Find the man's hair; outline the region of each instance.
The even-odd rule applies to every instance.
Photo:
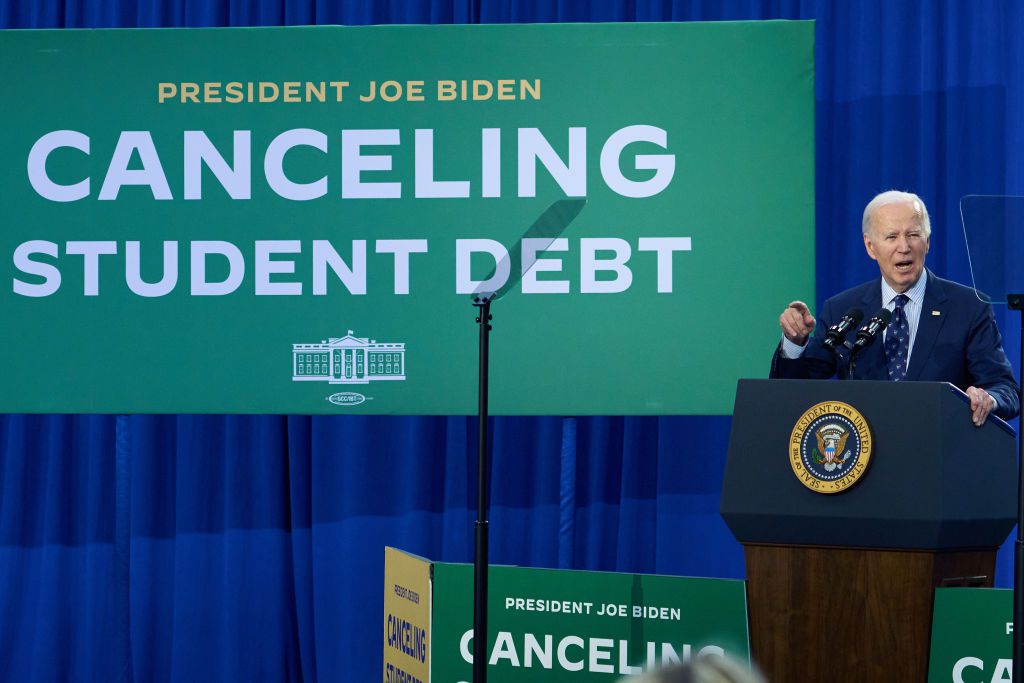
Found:
[[[928,211],[926,206],[919,196],[913,193],[895,190],[889,190],[876,195],[865,207],[862,220],[862,232],[865,236],[870,232],[872,215],[875,210],[883,206],[895,204],[906,204],[912,206],[919,215],[921,220],[920,224],[922,228],[926,238],[930,238],[931,229]]]

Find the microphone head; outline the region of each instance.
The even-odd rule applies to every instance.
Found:
[[[883,307],[874,314],[870,321],[857,331],[857,339],[854,345],[859,349],[872,344],[890,322],[893,314],[887,309]]]
[[[846,333],[851,329],[855,329],[860,323],[863,318],[863,311],[858,308],[850,308],[841,319],[826,332],[826,337],[823,343],[826,348],[835,351],[837,347],[844,338]]]

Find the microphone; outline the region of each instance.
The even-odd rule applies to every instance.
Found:
[[[829,328],[826,333],[826,338],[823,343],[823,345],[833,351],[836,351],[836,346],[843,342],[848,331],[858,326],[865,315],[862,310],[858,308],[850,308],[840,320]]]
[[[855,350],[862,349],[872,344],[890,322],[893,314],[888,309],[883,307],[877,311],[867,324],[858,330],[854,344]]]

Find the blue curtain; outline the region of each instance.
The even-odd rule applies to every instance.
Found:
[[[468,418],[394,418],[243,416],[12,416],[0,419],[0,680],[51,681],[369,681],[381,676],[383,546],[392,545],[443,561],[471,561],[475,506],[475,421]],[[892,187],[916,190],[929,202],[934,228],[929,265],[943,276],[969,281],[956,201],[966,193],[1024,193],[1024,6],[995,0],[945,1],[622,0],[609,2],[520,0],[399,0],[320,3],[309,0],[208,1],[0,0],[0,28],[21,28],[410,23],[816,19],[817,223],[817,301],[878,273],[863,252],[859,231],[860,211],[872,194]],[[600,418],[497,418],[493,422],[492,561],[497,563],[741,578],[742,554],[718,516],[717,507],[730,421],[722,417]],[[1018,358],[1017,316],[999,312],[1009,355]],[[1009,585],[1011,556],[1000,552],[998,583]]]

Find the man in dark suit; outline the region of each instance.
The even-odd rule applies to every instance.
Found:
[[[925,381],[947,381],[963,389],[969,396],[973,422],[981,426],[990,412],[1007,419],[1019,414],[1019,393],[990,305],[979,300],[973,289],[937,277],[924,267],[930,244],[930,223],[926,207],[919,197],[910,193],[891,191],[876,196],[865,208],[862,224],[863,239],[868,255],[878,263],[882,277],[836,295],[825,302],[817,322],[804,302],[792,301],[779,318],[784,337],[772,359],[771,378],[846,378],[849,371],[849,353],[839,358],[824,345],[825,331],[852,308],[859,308],[868,315],[885,305],[894,315],[882,338],[858,354],[854,368],[854,379]]]

